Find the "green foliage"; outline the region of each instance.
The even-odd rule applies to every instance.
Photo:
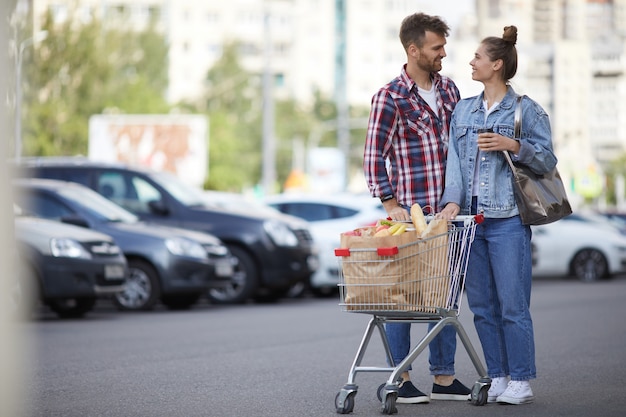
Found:
[[[127,29],[106,28],[95,18],[85,24],[77,24],[76,20],[71,18],[62,23],[55,23],[50,12],[44,18],[42,29],[48,31],[48,37],[41,43],[33,46],[32,53],[25,55],[23,89],[23,138],[25,155],[61,155],[88,154],[88,122],[91,115],[113,109],[121,113],[160,113],[170,111],[164,97],[167,77],[167,49],[164,38],[156,32],[152,26],[143,32],[134,32]]]
[[[623,154],[622,156],[614,160],[609,164],[607,169],[605,173],[606,175],[606,181],[607,203],[611,205],[616,205],[617,203],[616,189],[617,177],[621,176],[621,177],[626,179],[626,154]],[[625,188],[622,192],[626,192]]]
[[[43,21],[42,29],[49,32],[47,39],[29,49],[24,57],[23,98],[23,142],[25,155],[71,155],[88,153],[88,122],[91,115],[104,113],[141,114],[169,113],[171,109],[164,96],[168,77],[167,68],[168,50],[165,40],[152,23],[145,31],[137,32],[126,29],[131,25],[118,24],[114,27],[107,27],[94,18],[88,23],[71,18],[62,24],[54,23],[49,13]],[[209,168],[205,188],[228,191],[239,191],[260,184],[262,180],[263,148],[263,109],[261,75],[245,71],[240,62],[240,44],[233,42],[224,45],[221,59],[207,72],[205,95],[195,102],[179,102],[176,107],[181,112],[206,114],[209,121]],[[294,165],[294,142],[306,149],[312,131],[326,121],[333,121],[338,116],[335,102],[316,91],[313,105],[305,107],[291,99],[276,100],[274,104],[277,184],[284,184]],[[356,168],[361,165],[364,130],[352,130],[351,135],[351,161]],[[337,146],[336,130],[323,131],[318,146]],[[367,114],[367,109],[359,111]]]

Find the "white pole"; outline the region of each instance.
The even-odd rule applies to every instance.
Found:
[[[15,121],[15,158],[19,163],[22,153],[22,129],[21,125],[22,119],[21,115],[22,99],[22,92],[21,79],[23,55],[25,48],[30,45],[43,40],[47,38],[48,34],[48,31],[40,31],[32,37],[27,39],[20,43],[17,51],[16,62],[16,98]]]

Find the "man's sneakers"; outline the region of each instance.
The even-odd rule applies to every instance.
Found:
[[[465,401],[470,399],[471,390],[455,378],[453,382],[450,386],[445,386],[433,383],[432,391],[430,397],[433,400],[456,400]]]
[[[497,396],[496,401],[503,404],[514,404],[516,405],[530,403],[534,401],[534,396],[528,381],[523,381],[511,380],[504,391],[501,395]]]
[[[428,396],[420,391],[414,386],[410,380],[408,381],[404,381],[399,388],[398,393],[397,403],[405,404],[409,404],[428,403],[430,400]]]

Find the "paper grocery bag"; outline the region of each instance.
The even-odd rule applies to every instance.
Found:
[[[428,227],[421,236],[418,255],[416,256],[414,281],[407,284],[407,302],[412,303],[419,306],[418,311],[435,312],[437,307],[446,308],[450,286],[450,278],[448,247],[449,242],[448,221],[441,219],[435,219],[430,222]]]
[[[403,285],[407,275],[411,275],[413,271],[409,264],[411,249],[417,238],[416,231],[408,231],[400,235],[395,236],[377,237],[356,236],[341,234],[341,248],[357,249],[350,252],[350,256],[342,257],[342,267],[344,291],[344,300],[347,310],[356,311],[380,311],[407,310],[413,307],[407,301]],[[390,256],[379,256],[376,248],[391,248],[398,247],[398,253]]]

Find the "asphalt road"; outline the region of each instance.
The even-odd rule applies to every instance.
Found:
[[[24,361],[32,365],[24,376],[22,416],[44,417],[131,416],[159,417],[228,416],[336,416],[334,398],[344,383],[370,315],[342,312],[335,299],[323,300],[308,298],[268,305],[216,306],[205,304],[186,312],[119,313],[105,303],[84,319],[65,321],[45,312],[36,321],[20,324],[19,332],[32,340]],[[626,276],[611,281],[591,284],[559,280],[534,281],[532,312],[535,324],[538,378],[531,383],[537,400],[533,404],[518,406],[491,404],[481,407],[464,402],[434,402],[417,405],[398,405],[398,415],[425,416],[582,416],[625,416],[626,409]],[[376,387],[388,378],[388,373],[360,373],[356,379],[359,389],[355,401],[354,416],[380,416],[380,404],[376,397]],[[478,376],[460,342],[457,354],[457,376],[469,386]],[[414,362],[413,381],[423,390],[429,393],[431,380],[427,373],[427,357],[425,352]],[[385,366],[379,339],[374,339],[366,356],[367,363],[374,366]],[[469,311],[465,303],[461,309],[461,320],[476,349],[480,351]],[[426,332],[426,325],[413,325],[415,340]]]

